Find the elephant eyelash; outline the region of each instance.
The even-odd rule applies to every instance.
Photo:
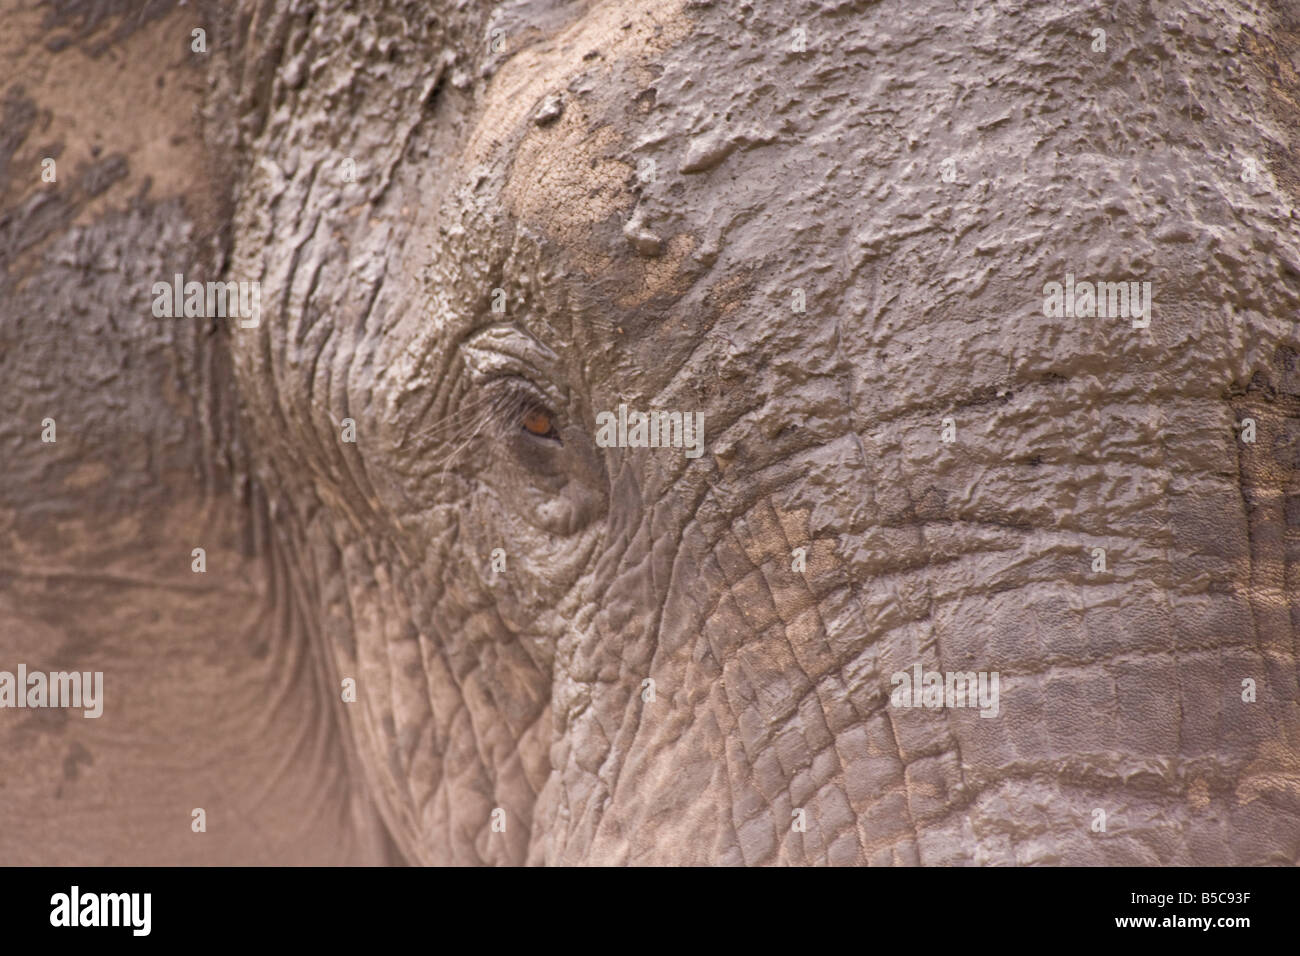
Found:
[[[557,423],[559,419],[539,388],[518,375],[503,375],[484,382],[485,390],[475,399],[465,403],[447,416],[425,427],[415,438],[428,449],[439,448],[438,454],[444,461],[439,473],[443,478],[461,464],[476,442],[485,439],[509,440],[516,439],[531,443],[537,449],[552,444],[563,447]],[[530,415],[545,415],[553,425],[546,435],[531,433],[524,425],[524,417]]]
[[[498,380],[502,389],[500,402],[494,404],[494,409],[504,429],[510,432],[522,432],[532,439],[564,445],[558,427],[559,418],[537,388],[518,376],[509,376]]]
[[[501,394],[489,394],[463,404],[447,415],[429,424],[414,436],[417,441],[429,445],[459,445],[480,434],[500,416]]]

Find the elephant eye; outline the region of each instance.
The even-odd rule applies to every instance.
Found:
[[[503,438],[507,435],[524,443],[515,447],[522,453],[527,446],[541,452],[543,445],[563,446],[561,416],[554,411],[554,398],[545,390],[519,374],[508,374],[491,379],[486,383],[489,391],[489,415],[497,420]]]
[[[525,409],[521,418],[521,425],[524,430],[533,435],[550,440],[559,441],[559,436],[554,424],[552,415],[543,408],[534,406]]]

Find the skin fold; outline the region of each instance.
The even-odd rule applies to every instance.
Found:
[[[267,2],[195,9],[7,8],[0,129],[0,376],[7,400],[0,424],[0,668],[103,670],[105,716],[0,709],[0,863],[827,864],[1295,864],[1300,858],[1300,444],[1300,17],[1283,3],[680,2],[292,5]],[[175,275],[261,283],[259,320],[153,317],[147,289]],[[704,450],[599,445],[597,416],[623,406],[702,415]],[[999,710],[894,706],[893,675],[923,670],[999,673]],[[1087,280],[1151,282],[1151,320],[1045,314],[1045,284]],[[60,180],[42,183],[39,160],[54,152]],[[57,443],[40,442],[43,418],[58,420]]]

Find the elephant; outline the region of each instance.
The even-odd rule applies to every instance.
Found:
[[[1300,270],[1300,12],[1289,2],[986,0],[510,0],[497,4],[256,0],[188,6],[112,3],[6,4],[0,118],[0,445],[0,671],[103,673],[101,717],[63,706],[0,711],[0,861],[8,863],[651,865],[1262,865],[1300,862]]]

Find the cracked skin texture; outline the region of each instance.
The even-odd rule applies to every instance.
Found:
[[[390,841],[354,839],[362,858],[434,863],[1295,864],[1300,857],[1300,710],[1297,665],[1300,235],[1297,181],[1300,24],[1285,6],[1214,2],[1079,4],[828,3],[808,9],[723,1],[691,4],[516,3],[416,20],[401,3],[316,12],[310,20],[238,10],[214,59],[213,109],[235,113],[206,134],[235,157],[228,271],[264,282],[262,325],[219,336],[231,364],[225,407],[238,401],[254,494],[223,506],[261,522],[253,553],[289,625],[265,638],[300,663],[282,693],[322,694],[309,727],[339,727],[334,777],[353,813],[337,826],[350,838],[375,813]],[[618,405],[704,411],[707,455],[593,446],[594,413]],[[918,662],[932,670],[998,670],[1001,714],[890,709],[889,676]],[[1044,318],[1041,288],[1066,276],[1153,282],[1153,322]],[[479,415],[505,380],[473,371],[477,362],[533,383],[553,412],[564,446],[531,443],[501,415]],[[115,768],[110,739],[73,755],[82,779]],[[628,242],[629,221],[663,241],[655,256]],[[344,676],[357,678],[357,703],[325,705]],[[559,93],[563,114],[539,126],[535,112]],[[342,156],[357,158],[357,183],[336,176]],[[1245,416],[1259,423],[1253,446],[1233,430]],[[504,547],[509,570],[494,576],[488,554]],[[338,441],[343,418],[357,422],[356,445]],[[807,29],[807,51],[789,49],[793,25]],[[1093,27],[1107,29],[1108,52],[1091,52]],[[98,472],[81,470],[73,483],[84,498]],[[939,442],[942,418],[955,419],[957,442]],[[793,548],[808,548],[807,571],[791,572]],[[1258,181],[1240,179],[1243,158],[1258,159]],[[1107,549],[1107,572],[1092,572],[1092,548]],[[161,772],[131,750],[135,775]]]

